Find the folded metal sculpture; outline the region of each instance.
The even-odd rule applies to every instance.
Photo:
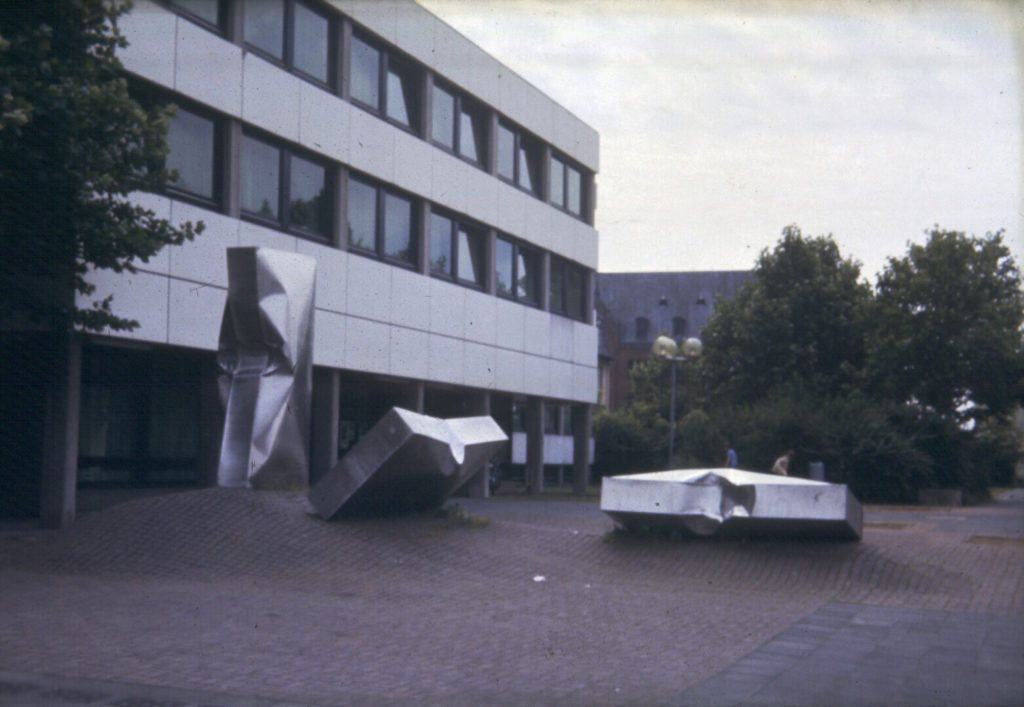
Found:
[[[226,412],[218,471],[219,486],[265,488],[304,487],[308,482],[308,435],[312,381],[312,350],[316,260],[307,256],[264,248],[228,248],[228,293],[220,334],[218,361],[223,373],[219,381]]]
[[[860,539],[862,532],[862,507],[845,485],[723,468],[658,472],[604,478],[602,485],[601,509],[623,528],[659,527],[678,530],[695,536],[732,535],[804,536],[843,539]]]
[[[393,407],[309,492],[310,502],[322,518],[386,515],[435,508],[484,466],[508,441],[508,437],[491,417],[485,416],[444,420]]]

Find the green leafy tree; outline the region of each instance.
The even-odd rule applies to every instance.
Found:
[[[127,44],[116,28],[116,18],[128,9],[127,3],[110,0],[39,0],[35,2],[0,2],[0,236],[5,256],[0,261],[0,316],[5,322],[64,331],[76,326],[94,330],[131,328],[138,324],[115,315],[109,297],[83,308],[76,307],[74,296],[94,294],[86,276],[91,267],[133,272],[135,261],[145,261],[164,246],[191,239],[203,225],[175,227],[125,198],[134,190],[159,191],[172,175],[161,167],[166,152],[167,110],[145,107],[133,98],[115,50]]]
[[[980,238],[934,227],[925,245],[911,245],[906,256],[891,259],[879,278],[872,316],[874,328],[869,367],[873,383],[888,398],[915,403],[928,411],[959,423],[1004,416],[1024,399],[1024,354],[1022,350],[1021,326],[1024,321],[1024,299],[1020,274],[1003,240],[1003,231]]]
[[[751,277],[730,300],[719,301],[702,334],[705,349],[702,367],[715,398],[729,402],[753,402],[794,381],[822,395],[832,395],[856,383],[865,355],[864,307],[871,297],[870,287],[860,279],[860,264],[842,257],[832,236],[805,237],[796,225],[786,227],[776,248],[762,252]]]

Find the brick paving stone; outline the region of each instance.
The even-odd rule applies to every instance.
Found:
[[[1018,507],[959,508],[955,514],[880,509],[882,528],[868,525],[862,543],[677,540],[619,535],[594,503],[498,499],[457,501],[464,509],[491,522],[480,528],[433,515],[328,523],[314,517],[300,494],[207,489],[140,498],[84,515],[67,531],[0,530],[0,669],[39,689],[84,689],[87,681],[136,689],[124,699],[206,700],[210,705],[245,704],[244,699],[300,704],[740,704],[813,704],[829,689],[846,705],[876,694],[851,672],[823,670],[823,665],[859,667],[893,689],[904,704],[926,704],[935,684],[903,680],[904,664],[926,677],[946,668],[949,656],[969,657],[982,682],[960,671],[961,682],[939,695],[999,697],[1020,683],[1021,644],[1015,633],[1024,621],[1024,546],[975,538],[1016,539]],[[0,680],[0,704],[17,704],[18,695],[6,695]],[[921,643],[940,650],[930,655],[913,651]],[[179,690],[163,696],[146,690]]]

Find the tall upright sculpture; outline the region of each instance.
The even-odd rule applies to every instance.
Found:
[[[220,334],[218,362],[223,372],[218,382],[226,413],[218,470],[218,485],[231,487],[276,488],[302,487],[308,484],[308,434],[312,380],[313,322],[316,260],[310,257],[266,248],[246,247],[227,250],[228,293]]]

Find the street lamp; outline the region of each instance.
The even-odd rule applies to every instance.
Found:
[[[700,356],[702,349],[702,342],[696,338],[688,338],[679,345],[670,337],[663,335],[656,337],[651,349],[652,355],[672,361],[672,367],[670,395],[670,416],[668,454],[668,468],[672,469],[674,452],[674,432],[676,409],[676,386],[677,374],[676,369],[679,361]]]

